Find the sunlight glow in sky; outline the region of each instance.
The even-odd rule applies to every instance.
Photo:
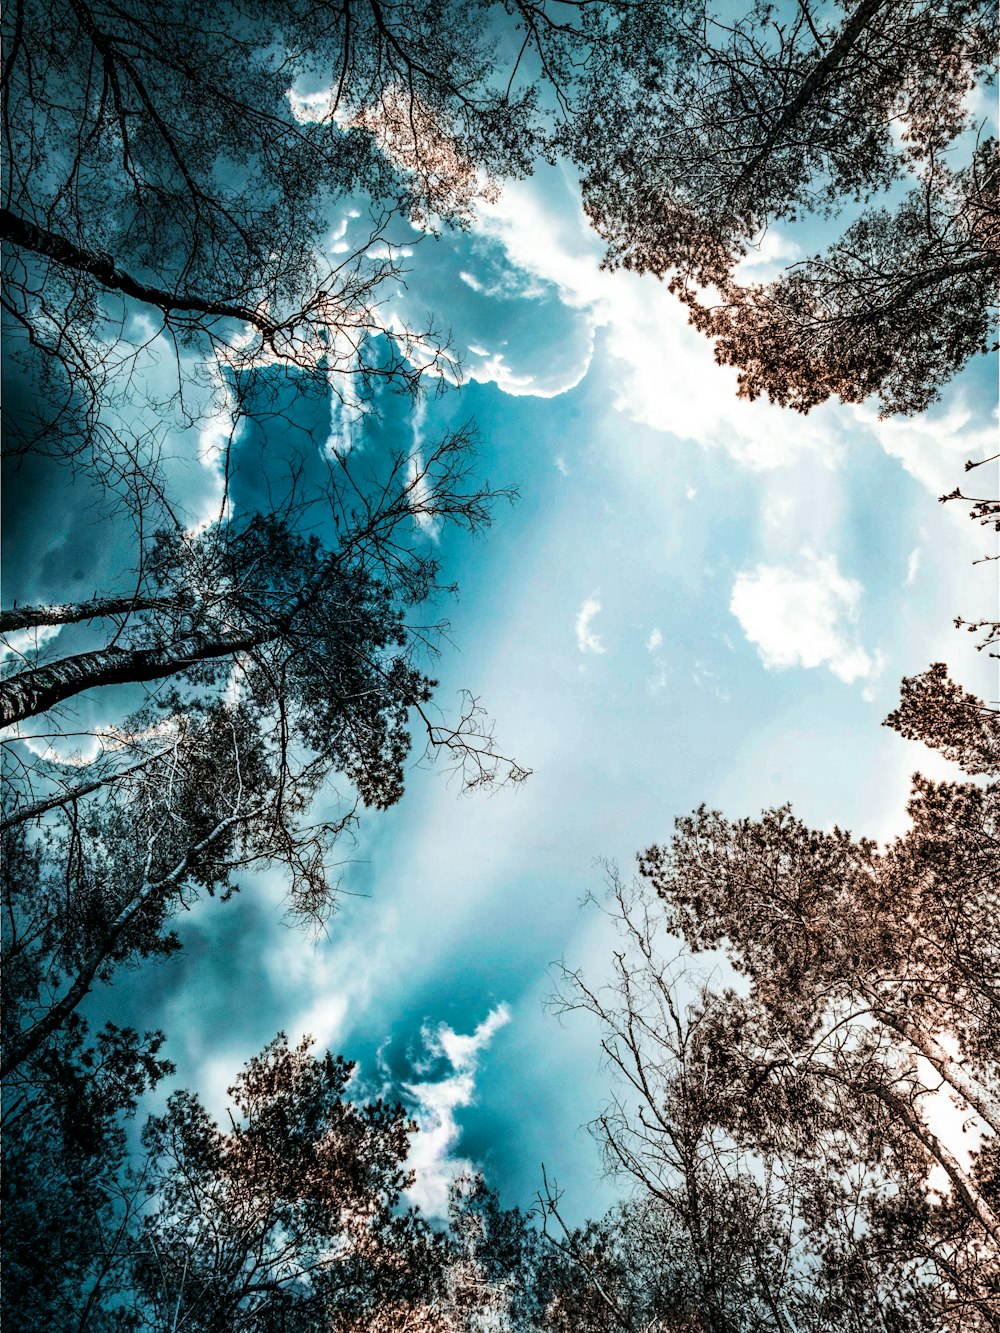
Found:
[[[827,405],[806,417],[735,398],[735,373],[720,368],[676,301],[655,279],[605,271],[571,178],[551,167],[480,208],[470,232],[412,239],[413,269],[391,312],[401,325],[423,327],[429,310],[450,324],[465,383],[410,408],[386,397],[381,429],[396,429],[416,450],[472,417],[480,430],[480,476],[522,494],[475,542],[446,531],[433,533],[447,575],[462,593],[448,610],[453,645],[435,666],[444,702],[464,686],[483,699],[506,750],[535,772],[524,788],[462,799],[446,776],[416,765],[399,807],[363,818],[354,846],[345,844],[341,911],[317,939],[285,923],[280,878],[264,876],[228,905],[201,903],[180,923],[184,952],[93,999],[144,1027],[163,1025],[181,1085],[198,1086],[217,1110],[238,1066],[283,1027],[359,1060],[363,1086],[405,1098],[421,1123],[412,1197],[431,1212],[442,1211],[449,1178],[482,1165],[506,1202],[531,1203],[545,1169],[566,1188],[570,1214],[593,1213],[609,1197],[586,1126],[608,1096],[593,1027],[547,1008],[559,959],[599,979],[607,971],[608,927],[580,898],[601,891],[604,861],[622,866],[702,800],[736,817],[789,799],[802,819],[884,839],[903,828],[910,773],[950,774],[951,766],[879,725],[897,701],[899,679],[943,659],[969,688],[992,696],[987,665],[951,624],[990,602],[989,572],[972,566],[984,540],[960,509],[936,501],[960,481],[964,459],[992,452],[996,415],[989,367],[972,365],[925,418],[880,422],[870,410]],[[74,569],[97,581],[116,567],[82,499],[58,532],[25,509],[11,538],[24,599],[72,595]],[[217,447],[230,428],[223,413],[166,463],[194,524],[218,509]],[[317,407],[311,446],[364,449],[370,428],[348,396]],[[788,258],[793,244],[772,231],[754,262],[759,273]],[[278,478],[290,444],[275,433],[260,456]],[[331,250],[348,245],[349,215],[331,225]],[[38,488],[56,513],[55,484]]]

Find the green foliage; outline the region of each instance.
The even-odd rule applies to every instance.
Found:
[[[122,1310],[128,1302],[128,1239],[141,1199],[141,1183],[129,1175],[125,1119],[134,1113],[138,1099],[173,1069],[158,1054],[163,1034],[144,1034],[109,1025],[89,1040],[87,1023],[76,1015],[4,1088],[3,1147],[2,1203],[4,1327],[22,1333],[46,1333],[58,1329],[122,1330],[133,1326]]]

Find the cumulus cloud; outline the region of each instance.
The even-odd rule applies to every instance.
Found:
[[[941,408],[919,416],[879,419],[870,408],[855,408],[855,415],[868,426],[886,453],[897,459],[906,471],[936,496],[950,492],[961,479],[966,459],[982,459],[996,453],[996,420],[985,421],[973,409],[960,391]],[[967,527],[966,509],[959,505],[946,506],[963,529]]]
[[[510,1021],[510,1011],[504,1003],[490,1012],[471,1034],[460,1034],[444,1023],[433,1030],[424,1029],[423,1038],[428,1058],[447,1060],[453,1072],[441,1079],[405,1084],[405,1090],[414,1103],[414,1116],[420,1128],[411,1148],[408,1164],[415,1174],[414,1183],[407,1192],[409,1199],[427,1215],[439,1217],[446,1214],[449,1188],[456,1177],[473,1169],[472,1162],[454,1155],[461,1133],[455,1112],[474,1103],[475,1079],[480,1057],[496,1033]]]
[[[882,665],[878,654],[872,655],[859,642],[857,622],[863,590],[860,582],[840,574],[835,556],[820,557],[805,550],[796,566],[759,564],[738,574],[732,592],[730,608],[768,669],[784,669],[796,666],[811,668],[826,665],[833,674],[846,683],[876,675]]]
[[[592,596],[585,599],[576,617],[575,626],[577,645],[580,652],[586,654],[603,654],[606,650],[600,638],[591,628],[591,624],[594,618],[601,610],[601,602]]]
[[[554,171],[527,182],[508,184],[498,202],[478,209],[476,233],[501,244],[509,264],[556,290],[564,311],[573,313],[586,338],[576,340],[578,363],[555,381],[537,355],[525,360],[512,391],[549,396],[575,386],[589,370],[598,330],[617,373],[610,405],[628,417],[650,427],[706,445],[722,445],[747,466],[760,469],[781,465],[814,451],[830,461],[839,455],[841,444],[834,417],[821,408],[805,419],[765,403],[746,403],[736,398],[736,372],[715,364],[711,343],[689,325],[683,305],[651,276],[601,269],[602,245],[583,214],[577,190]],[[771,232],[756,259],[765,267],[787,259],[793,251],[777,233]],[[491,378],[507,393],[512,380],[506,363],[482,363],[469,369],[471,378]]]

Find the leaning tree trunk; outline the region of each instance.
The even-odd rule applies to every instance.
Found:
[[[136,594],[95,598],[85,602],[18,607],[0,611],[0,633],[9,633],[32,628],[58,626],[117,616],[126,616],[139,611],[154,610],[176,610],[181,604],[177,596],[147,596]]]
[[[261,626],[227,631],[216,628],[193,631],[155,648],[122,648],[114,645],[63,659],[19,673],[0,684],[0,727],[9,726],[43,712],[84,691],[110,685],[150,681],[179,674],[198,664],[226,657],[274,641],[290,631],[298,615],[307,608],[327,584],[335,568],[344,562],[343,551],[328,556],[299,590]]]
[[[86,690],[111,685],[155,680],[179,674],[197,664],[229,656],[236,652],[270,641],[280,634],[279,626],[274,626],[251,632],[224,633],[200,631],[185,635],[163,646],[150,649],[131,649],[112,646],[65,658],[50,664],[22,672],[0,684],[0,726],[9,726],[41,713]]]

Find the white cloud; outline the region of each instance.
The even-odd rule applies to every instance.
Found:
[[[473,1169],[470,1161],[452,1155],[462,1133],[456,1119],[456,1111],[473,1104],[479,1059],[497,1031],[510,1022],[510,1012],[505,1004],[501,1004],[470,1034],[460,1034],[444,1023],[434,1031],[425,1030],[423,1035],[428,1056],[447,1059],[453,1072],[445,1078],[404,1085],[415,1104],[415,1118],[420,1129],[413,1141],[408,1162],[415,1175],[414,1183],[407,1192],[409,1199],[427,1215],[439,1217],[446,1214],[449,1188],[456,1177]]]
[[[879,674],[881,657],[869,654],[858,640],[857,621],[863,590],[859,582],[840,574],[835,556],[820,557],[805,549],[796,567],[760,564],[737,575],[729,606],[768,669],[784,669],[795,666],[813,668],[823,665],[845,683]]]
[[[652,652],[659,648],[663,643],[663,635],[659,628],[654,628],[648,637],[646,643],[646,648],[647,652]]]
[[[518,365],[490,358],[469,369],[470,379],[494,380],[504,392],[552,397],[576,386],[590,370],[598,331],[617,375],[610,390],[610,405],[625,416],[660,431],[707,446],[721,446],[745,466],[759,471],[796,463],[809,455],[834,467],[863,432],[937,496],[952,489],[961,476],[964,457],[979,458],[994,452],[995,424],[973,410],[959,392],[946,405],[920,417],[879,421],[875,408],[826,403],[804,417],[761,400],[751,403],[737,397],[735,368],[716,365],[711,342],[689,325],[684,307],[662,283],[647,275],[601,269],[603,246],[583,213],[577,185],[553,167],[528,181],[509,184],[496,202],[479,206],[475,229],[501,246],[514,269],[554,288],[564,312],[577,312],[578,328],[573,363],[561,359],[557,373],[530,340],[508,354]],[[742,266],[753,281],[767,280],[800,253],[790,238],[771,228]]]
[[[0,663],[5,662],[10,658],[24,659],[29,657],[34,665],[34,659],[40,649],[58,635],[62,627],[61,625],[43,625],[10,632],[0,642]]]
[[[879,421],[871,409],[857,408],[854,415],[872,431],[886,453],[899,460],[904,469],[936,496],[950,492],[963,481],[965,459],[979,460],[996,452],[996,422],[978,419],[959,390],[945,407],[919,416],[893,418]],[[964,527],[968,527],[967,508],[957,503],[945,506]]]
[[[916,547],[910,552],[907,563],[906,586],[912,586],[916,580],[919,571],[921,560],[921,547]]]
[[[503,391],[553,396],[577,385],[589,369],[598,329],[617,370],[610,405],[630,418],[655,429],[708,445],[721,444],[743,463],[754,468],[772,468],[814,450],[830,461],[840,455],[840,440],[835,416],[819,408],[806,419],[765,403],[746,403],[736,398],[736,371],[716,365],[711,343],[689,325],[683,305],[662,284],[649,276],[601,269],[602,245],[583,214],[576,187],[543,172],[533,181],[508,185],[497,203],[479,207],[476,229],[502,246],[511,265],[556,288],[563,308],[577,311],[588,332],[576,368],[564,367],[558,380],[545,368],[526,364],[514,377],[504,360],[468,368],[471,379],[494,379]],[[772,231],[761,248],[760,263],[767,265],[786,255],[785,241]]]
[[[423,395],[417,401],[411,415],[412,449],[408,462],[407,478],[410,489],[410,505],[415,521],[422,531],[436,544],[439,540],[441,520],[435,511],[433,490],[427,476],[423,452],[423,439],[427,413],[427,400]]]
[[[468,379],[484,383],[495,383],[502,391],[510,396],[532,396],[541,397],[556,396],[566,390],[560,385],[552,393],[539,388],[533,375],[526,373],[519,374],[508,364],[504,351],[498,351],[483,357],[479,364],[471,366],[467,369]]]
[[[801,257],[801,248],[792,240],[773,228],[769,228],[752,242],[747,254],[738,267],[739,272],[751,271],[751,281],[766,281],[790,263]]]
[[[604,653],[606,649],[599,636],[593,632],[590,627],[594,617],[601,611],[601,603],[592,596],[585,599],[577,615],[575,623],[575,630],[578,649],[581,653],[600,654]]]

